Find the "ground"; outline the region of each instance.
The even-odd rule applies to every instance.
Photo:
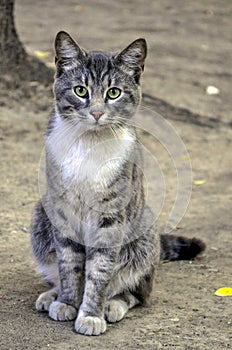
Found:
[[[56,0],[34,2],[27,0],[17,0],[16,5],[16,25],[21,39],[29,53],[33,54],[37,51],[47,51],[51,54],[41,58],[52,66],[53,54],[53,40],[57,30],[66,29],[87,49],[103,49],[110,50],[122,48],[138,37],[147,37],[149,53],[143,80],[144,99],[142,104],[165,117],[164,128],[173,127],[185,145],[190,155],[184,154],[182,161],[188,165],[190,157],[192,166],[192,194],[186,213],[172,233],[202,238],[207,243],[207,251],[197,260],[162,264],[156,278],[150,304],[130,311],[123,321],[109,326],[106,333],[98,337],[87,337],[75,334],[73,330],[73,322],[58,323],[49,319],[47,315],[36,313],[35,300],[47,287],[35,270],[30,248],[29,226],[32,209],[39,197],[38,178],[39,161],[43,146],[43,136],[47,115],[52,104],[51,90],[31,81],[27,99],[23,95],[25,90],[1,91],[0,130],[1,156],[0,273],[1,277],[0,294],[1,325],[0,330],[0,350],[49,349],[59,350],[98,349],[142,349],[209,350],[230,349],[232,341],[231,297],[216,297],[213,292],[220,287],[231,286],[231,230],[232,179],[231,164],[232,129],[231,98],[231,17],[232,7],[229,1],[200,1],[196,2],[174,1],[120,1],[110,2],[105,0],[82,2],[71,0],[63,2]],[[149,200],[154,207],[159,206],[159,193],[155,189],[159,187],[153,165],[158,163],[163,174],[166,187],[166,199],[158,220],[157,229],[162,231],[174,202],[177,188],[177,178],[173,164],[168,154],[158,141],[163,135],[152,136],[157,121],[156,114],[150,114],[142,125],[146,132],[140,132],[143,145],[157,158],[157,163],[148,160],[146,168],[150,194],[158,193],[157,197],[148,194]],[[206,94],[206,88],[210,85],[216,86],[219,93],[215,95]]]

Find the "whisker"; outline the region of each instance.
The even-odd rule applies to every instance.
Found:
[[[110,130],[111,130],[113,135],[116,139],[119,138],[117,133],[114,127],[114,125],[110,125]]]

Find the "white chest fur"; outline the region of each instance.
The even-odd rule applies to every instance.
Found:
[[[47,151],[57,165],[60,172],[63,184],[71,185],[69,184],[79,183],[80,186],[86,184],[92,188],[99,189],[106,187],[118,174],[122,165],[128,157],[135,141],[135,137],[126,127],[117,129],[116,137],[109,128],[100,130],[98,132],[88,131],[79,136],[80,132],[74,128],[68,129],[63,119],[57,118],[55,126],[51,133],[47,138],[46,143]]]

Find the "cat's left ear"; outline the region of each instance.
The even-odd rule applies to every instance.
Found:
[[[115,59],[118,64],[122,64],[126,70],[130,75],[134,75],[134,73],[139,74],[144,70],[144,64],[147,54],[147,47],[146,40],[142,38],[139,38],[133,42],[120,53],[115,57]]]
[[[71,68],[76,65],[75,64],[79,62],[80,64],[86,58],[86,54],[84,50],[79,47],[79,46],[72,38],[69,34],[63,31],[60,31],[57,35],[55,41],[55,47],[56,55],[55,62],[59,64],[65,68]]]

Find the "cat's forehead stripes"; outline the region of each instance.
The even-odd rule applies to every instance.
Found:
[[[99,86],[103,83],[108,83],[109,86],[111,82],[110,74],[113,66],[113,64],[111,58],[108,54],[98,51],[93,51],[88,54],[90,55],[89,56],[88,61],[86,66],[88,74],[88,84],[90,83],[89,80],[94,84]]]

